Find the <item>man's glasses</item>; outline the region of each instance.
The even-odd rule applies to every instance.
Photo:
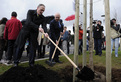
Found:
[[[40,10],[43,11],[45,10]]]

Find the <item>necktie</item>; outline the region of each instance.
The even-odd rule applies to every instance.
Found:
[[[44,38],[44,34],[42,34],[42,40]]]
[[[61,25],[59,21],[59,28],[61,28]]]

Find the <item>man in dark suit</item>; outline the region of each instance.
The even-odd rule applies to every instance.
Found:
[[[15,44],[14,59],[14,66],[18,66],[18,64],[22,54],[23,48],[25,44],[27,37],[29,40],[29,47],[30,45],[29,52],[29,64],[30,66],[34,66],[34,62],[36,53],[37,43],[38,32],[40,31],[41,32],[46,32],[47,30],[46,26],[47,18],[46,18],[42,15],[45,10],[45,5],[43,4],[39,4],[36,10],[29,10],[27,14],[27,18],[24,26],[19,34],[19,36],[18,36],[16,41]],[[48,36],[48,34],[45,34],[45,36]],[[42,27],[39,26],[42,25]]]
[[[64,26],[61,19],[60,18],[60,14],[58,13],[56,14],[55,15],[55,19],[50,22],[50,37],[57,45],[59,43],[58,40],[60,36],[61,33],[62,35],[63,30],[63,26]],[[56,63],[61,63],[61,61],[59,61],[59,58],[60,52],[57,48],[57,50],[54,57],[53,61],[58,62]],[[55,47],[51,42],[50,50],[49,61],[51,61],[51,58],[53,54]],[[58,45],[59,47],[61,46],[59,45]]]

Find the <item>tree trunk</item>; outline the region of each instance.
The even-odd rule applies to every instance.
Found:
[[[83,67],[86,66],[86,36],[87,38],[86,34],[87,22],[87,0],[83,0]]]
[[[79,21],[79,0],[76,0],[76,5],[75,3],[76,7],[75,18],[75,36],[77,37],[74,37],[74,63],[77,64],[78,64],[78,53],[79,43],[78,45],[79,39],[79,27],[78,29]],[[76,76],[77,72],[74,66],[73,71],[73,82],[75,82],[77,80]]]
[[[93,27],[92,22],[93,24],[93,0],[90,0],[90,34],[89,47],[89,56],[90,54],[89,61],[89,65],[92,70],[94,70],[93,63],[93,38],[92,33]]]
[[[106,82],[111,82],[111,40],[110,27],[110,11],[109,0],[105,0],[105,20],[106,34]]]

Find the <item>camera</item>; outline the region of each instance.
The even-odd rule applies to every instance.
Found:
[[[93,24],[96,24],[96,21],[98,20],[93,20]]]
[[[114,24],[112,20],[110,20],[110,25],[113,26]]]

